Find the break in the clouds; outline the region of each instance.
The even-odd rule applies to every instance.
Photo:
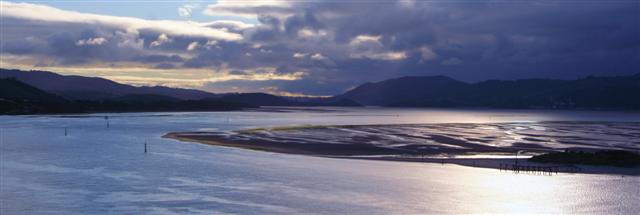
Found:
[[[241,91],[259,91],[292,95],[333,95],[364,82],[410,75],[444,75],[468,81],[492,79],[539,78],[575,78],[590,75],[620,75],[640,72],[640,2],[632,1],[596,2],[528,1],[500,2],[490,1],[368,1],[364,2],[308,1],[219,1],[213,4],[187,3],[175,8],[182,20],[155,20],[94,14],[65,10],[37,4],[1,2],[1,62],[3,67],[50,70],[63,73],[106,77],[122,82],[138,84],[158,84],[198,88],[218,92]],[[187,21],[196,13],[212,17],[208,22]],[[149,9],[153,11],[153,3],[149,3]]]

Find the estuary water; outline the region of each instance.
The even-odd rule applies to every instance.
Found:
[[[0,214],[217,214],[221,213],[262,214],[367,214],[520,213],[640,214],[640,177],[613,175],[562,174],[551,176],[507,173],[496,170],[437,164],[335,159],[254,151],[181,142],[160,137],[170,131],[222,131],[263,127],[313,125],[436,123],[482,123],[555,121],[572,122],[640,122],[640,114],[620,112],[471,110],[361,108],[265,108],[256,110],[233,112],[136,113],[120,113],[77,115],[0,116]],[[145,142],[148,152],[144,153]]]

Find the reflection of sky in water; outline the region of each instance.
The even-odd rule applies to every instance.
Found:
[[[229,130],[265,126],[316,124],[380,124],[384,123],[544,121],[554,119],[566,121],[579,120],[638,121],[638,115],[630,114],[580,112],[571,113],[547,112],[446,111],[442,110],[421,111],[413,109],[366,109],[366,112],[318,112],[266,113],[251,112],[152,114],[111,114],[111,128],[107,129],[103,118],[19,117],[0,116],[2,131],[0,150],[0,214],[143,214],[278,213],[332,213],[387,214],[391,212],[403,214],[456,212],[463,213],[624,213],[631,214],[639,212],[639,178],[601,175],[573,175],[563,174],[556,176],[518,175],[485,169],[478,169],[449,165],[331,159],[259,152],[186,143],[160,138],[164,133],[171,131],[193,131],[201,129]],[[150,153],[143,155],[143,145],[146,140],[149,144]],[[64,127],[68,128],[69,136],[64,136]]]

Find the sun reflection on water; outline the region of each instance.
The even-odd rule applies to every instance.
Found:
[[[561,196],[557,192],[563,189],[557,189],[562,185],[552,176],[535,175],[506,173],[498,175],[490,174],[471,174],[470,177],[461,178],[461,180],[477,185],[484,188],[478,192],[468,195],[469,199],[465,202],[472,202],[475,207],[469,207],[470,213],[490,213],[494,212],[507,213],[530,213],[534,212],[549,213],[563,213],[562,208],[560,204],[561,200],[556,198]]]
[[[607,199],[598,197],[599,189],[593,185],[594,179],[604,178],[603,182],[595,179],[596,183],[606,183],[612,176],[588,175],[590,176],[563,174],[555,175],[517,174],[509,172],[501,172],[497,170],[466,167],[450,164],[441,165],[437,164],[422,164],[419,172],[410,172],[416,168],[401,170],[391,170],[388,174],[400,174],[416,183],[407,183],[403,189],[407,191],[398,199],[403,199],[409,206],[403,209],[405,213],[414,213],[418,211],[438,211],[445,214],[454,211],[460,214],[564,214],[588,211],[593,214],[590,208],[577,208],[578,205],[583,205],[587,202],[592,203],[595,208],[602,208],[600,201]],[[587,180],[583,184],[583,179]]]

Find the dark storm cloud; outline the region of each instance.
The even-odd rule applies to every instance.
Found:
[[[268,87],[290,92],[325,95],[339,93],[360,83],[410,75],[444,75],[468,81],[492,79],[541,78],[575,78],[591,75],[619,75],[640,72],[640,3],[633,1],[593,2],[521,1],[506,2],[502,1],[401,1],[349,2],[293,1],[270,5],[241,6],[227,5],[209,6],[205,13],[214,15],[223,12],[228,15],[256,16],[258,24],[247,24],[235,21],[215,21],[201,26],[243,36],[241,40],[211,38],[203,34],[188,34],[163,31],[161,27],[143,28],[133,31],[111,25],[89,25],[81,23],[47,22],[3,17],[2,53],[52,57],[65,64],[96,62],[128,61],[147,64],[151,67],[169,69],[223,69],[232,75],[254,74],[264,70],[258,68],[275,68],[275,74],[289,74],[302,71],[305,75],[299,80],[249,81],[236,80],[209,84],[206,88],[243,88],[259,90]]]
[[[546,77],[577,77],[589,74],[612,75],[637,71],[639,63],[633,63],[638,57],[639,37],[639,7],[637,2],[620,2],[603,4],[591,3],[577,5],[573,3],[556,3],[542,4],[522,2],[514,3],[431,3],[417,2],[414,8],[391,7],[387,3],[359,5],[367,8],[343,7],[335,8],[328,4],[326,10],[348,11],[349,15],[334,19],[328,18],[323,21],[333,22],[325,26],[333,26],[337,43],[348,41],[358,34],[380,35],[382,44],[393,50],[409,50],[416,47],[427,46],[438,56],[433,61],[420,63],[418,59],[410,58],[405,59],[406,65],[400,73],[411,74],[440,74],[451,75],[470,80],[479,80],[489,78]],[[448,60],[452,58],[459,59],[455,69]],[[626,71],[619,70],[619,64],[630,65]],[[366,16],[370,13],[376,16]]]

